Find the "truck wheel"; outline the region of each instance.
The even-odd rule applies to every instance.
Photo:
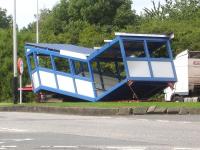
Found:
[[[173,95],[171,99],[172,102],[184,102],[184,97],[179,95]]]

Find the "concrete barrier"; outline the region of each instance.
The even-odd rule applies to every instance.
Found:
[[[175,114],[184,115],[191,114],[191,115],[195,114],[200,114],[200,108],[187,108],[183,107],[179,108],[168,108],[152,106],[148,107],[144,107],[124,108],[90,108],[70,107],[58,107],[38,106],[8,106],[2,107],[1,105],[0,110],[0,112],[28,112],[45,113],[64,114],[75,115],[79,115],[98,116],[108,116],[127,115],[136,115],[155,114]]]
[[[148,107],[135,107],[133,110],[133,114],[136,115],[143,115],[147,113]]]
[[[167,114],[179,114],[180,108],[168,108],[167,110]]]

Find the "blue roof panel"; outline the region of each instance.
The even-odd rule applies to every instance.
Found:
[[[27,46],[32,46],[42,48],[54,50],[59,50],[57,51],[64,50],[74,52],[83,54],[88,55],[89,55],[95,51],[95,50],[91,48],[87,48],[79,46],[68,44],[53,44],[39,43],[40,44],[34,43],[26,43]]]

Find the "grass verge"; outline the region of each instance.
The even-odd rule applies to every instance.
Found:
[[[113,108],[130,107],[144,107],[155,106],[168,108],[171,107],[183,107],[196,108],[200,108],[200,103],[191,103],[171,102],[94,102],[96,103],[88,102],[64,102],[62,103],[35,103],[21,104],[23,106],[44,106],[61,107],[76,107],[85,108],[89,107],[102,108]],[[17,106],[15,105],[11,103],[0,103],[0,107],[4,106]],[[18,106],[20,106],[20,104],[17,105]]]

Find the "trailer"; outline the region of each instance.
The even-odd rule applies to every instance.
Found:
[[[122,100],[143,99],[147,99],[157,93],[164,90],[170,83],[173,84],[177,79],[173,61],[171,46],[171,41],[174,35],[144,34],[120,33],[115,33],[116,37],[112,40],[105,40],[105,44],[101,47],[89,48],[68,44],[26,43],[25,50],[29,73],[32,83],[34,92],[47,91],[66,96],[72,99],[82,100],[95,102],[101,100]]]
[[[173,87],[169,87],[164,90],[165,96],[165,100],[168,101],[195,102],[199,101],[200,95],[200,51],[193,51],[185,50],[177,55],[174,60],[174,63],[177,75],[177,81],[174,85]]]

